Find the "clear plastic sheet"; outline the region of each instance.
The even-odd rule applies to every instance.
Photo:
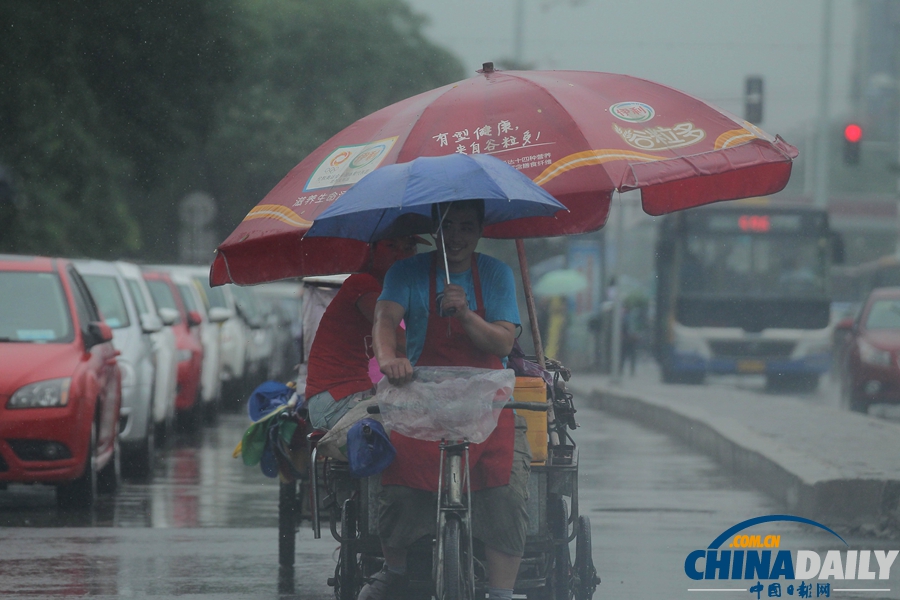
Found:
[[[515,386],[515,372],[510,369],[485,369],[458,367],[415,367],[413,381],[401,386],[394,386],[384,379],[378,383],[376,397],[385,427],[409,437],[430,441],[466,439],[474,443],[483,442],[496,427],[502,404],[510,400]]]

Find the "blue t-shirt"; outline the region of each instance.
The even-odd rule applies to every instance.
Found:
[[[379,300],[388,300],[403,306],[407,340],[407,357],[414,366],[423,349],[429,316],[429,281],[434,252],[419,254],[397,262],[387,271]],[[477,257],[477,265],[481,286],[482,297],[485,305],[485,320],[489,322],[506,321],[518,326],[520,322],[513,273],[509,266],[495,258],[479,253]],[[470,310],[477,310],[472,268],[463,272],[450,274],[451,283],[462,286],[466,293]],[[440,261],[437,270],[436,293],[442,293],[446,280],[443,265]]]

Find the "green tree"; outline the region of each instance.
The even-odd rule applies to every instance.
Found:
[[[239,16],[243,44],[249,57],[233,90],[220,104],[218,126],[206,148],[206,164],[210,165],[208,189],[220,202],[222,240],[286,173],[324,141],[354,121],[392,103],[424,91],[461,79],[465,75],[458,59],[427,41],[421,31],[426,22],[398,0],[245,0]]]
[[[17,251],[102,256],[140,250],[142,235],[130,201],[155,188],[166,175],[160,168],[170,156],[202,142],[213,121],[213,99],[233,68],[227,45],[225,2],[208,0],[156,0],[148,3],[96,0],[92,2],[0,2],[0,76],[6,84],[0,90],[0,161],[14,174],[20,202],[12,247]]]
[[[178,201],[191,191],[208,191],[220,202],[221,238],[299,161],[342,127],[395,101],[462,78],[458,60],[426,41],[422,33],[423,21],[399,0],[77,0],[70,2],[1,2],[0,12],[0,76],[6,84],[0,90],[0,167],[11,173],[17,195],[16,205],[5,204],[0,216],[14,225],[0,228],[0,247],[22,252],[111,257],[127,255],[156,260],[176,259]]]

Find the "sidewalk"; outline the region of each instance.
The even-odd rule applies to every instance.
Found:
[[[859,525],[900,529],[900,425],[817,403],[812,399],[790,398],[722,385],[664,385],[649,377],[631,378],[623,377],[620,385],[613,385],[607,376],[578,373],[572,376],[569,386],[575,397],[576,405],[594,406],[667,433],[714,458],[736,476],[745,478],[759,488],[782,502],[790,513],[832,524]],[[822,386],[837,385],[826,378],[822,380]]]

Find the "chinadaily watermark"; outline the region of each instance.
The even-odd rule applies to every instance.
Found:
[[[692,582],[706,583],[706,587],[689,587],[688,591],[709,595],[716,592],[746,592],[756,600],[764,598],[821,598],[878,595],[891,591],[891,570],[900,550],[852,548],[840,535],[825,525],[805,518],[788,515],[769,515],[746,520],[731,527],[714,539],[707,548],[690,551],[684,560],[684,573]],[[791,545],[789,535],[779,531],[778,526],[788,522],[819,529],[830,534],[833,541],[832,547],[825,550],[813,550]]]

